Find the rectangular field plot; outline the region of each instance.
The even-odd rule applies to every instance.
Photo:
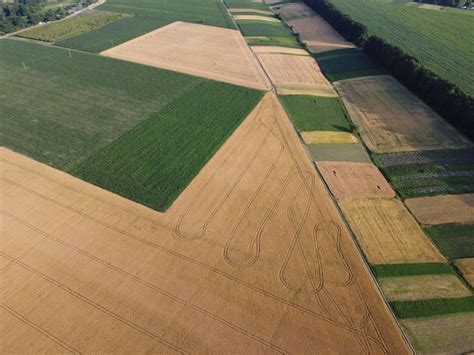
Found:
[[[396,301],[390,302],[392,309],[399,319],[426,317],[441,315],[445,314],[466,313],[474,312],[474,296],[467,296],[469,297],[455,298],[443,298],[409,301]]]
[[[424,299],[447,298],[458,298],[470,296],[471,292],[456,275],[430,275],[412,276],[390,277],[378,278],[378,281],[388,301],[408,301]]]
[[[132,15],[131,16],[86,33],[62,41],[57,44],[65,47],[74,48],[96,53],[103,51],[161,27],[177,21],[182,21],[226,28],[235,28],[231,18],[222,2],[218,2],[206,0],[180,1],[181,2],[161,0],[157,1],[141,0],[108,0],[97,8],[101,10]]]
[[[436,244],[443,254],[452,259],[461,258],[474,257],[474,224],[446,224],[427,227],[424,228],[426,232],[433,241]]]
[[[359,143],[353,144],[318,144],[306,145],[306,148],[310,156],[313,161],[331,161],[348,162],[367,163],[371,163],[370,157],[368,155],[363,145]]]
[[[306,50],[297,48],[293,48],[281,46],[252,46],[251,48],[253,52],[258,53],[272,53],[289,54],[307,56],[309,56],[309,54]]]
[[[110,23],[121,19],[130,15],[127,14],[115,13],[113,12],[99,11],[95,11],[88,12],[60,21],[54,22],[19,33],[18,36],[48,42],[57,42],[104,26]]]
[[[405,200],[405,203],[415,217],[421,224],[430,225],[434,225],[452,223],[474,223],[474,194],[464,194],[462,195],[442,195],[438,196],[414,198]]]
[[[348,132],[342,132],[320,131],[311,131],[309,132],[301,132],[301,136],[305,144],[353,144],[358,143],[357,137],[352,134]]]
[[[252,55],[239,31],[208,26],[178,22],[169,25],[101,53],[102,55],[180,72],[259,89],[269,89],[270,85],[263,71]]]
[[[321,72],[316,62],[310,57],[271,53],[262,53],[257,55],[265,70],[276,87],[279,94],[287,94],[310,95],[332,97],[338,96],[337,94]]]
[[[461,259],[455,260],[455,265],[458,267],[462,274],[465,280],[469,283],[471,287],[474,287],[474,258],[464,258],[466,259]]]
[[[406,276],[429,275],[436,275],[455,274],[453,268],[447,263],[412,263],[408,264],[394,264],[372,265],[371,268],[377,278],[387,277]]]
[[[296,127],[299,131],[344,131],[348,132],[352,131],[352,127],[347,117],[340,99],[338,98],[310,96],[306,95],[280,95],[279,98]]]
[[[282,46],[290,48],[296,48],[301,49],[301,46],[298,42],[295,37],[285,37],[263,36],[246,36],[245,39],[249,46]]]
[[[286,22],[290,20],[305,18],[315,16],[315,12],[308,6],[302,2],[296,2],[294,3],[289,3],[278,6],[273,8],[273,11],[278,14],[280,18],[282,18]]]
[[[470,147],[471,143],[425,104],[390,76],[376,76],[365,78],[346,80],[335,83],[335,87],[339,91],[351,118],[360,127],[362,137],[371,151],[382,153],[387,152]]]
[[[318,169],[329,187],[334,196],[338,199],[349,198],[376,197],[387,198],[394,197],[395,193],[377,168],[374,164],[342,162],[326,161],[319,161],[317,164]]]
[[[274,23],[266,21],[237,21],[238,26],[244,36],[257,36],[274,37],[293,38],[294,36],[290,29],[286,25],[279,21],[279,22]]]
[[[18,317],[2,317],[4,328],[18,327],[18,318],[43,328],[20,346],[8,339],[2,344],[27,352],[35,349],[24,344],[34,343],[47,354],[58,350],[79,353],[125,352],[130,353],[242,353],[255,354],[278,353],[348,352],[367,353],[371,352],[408,353],[409,347],[374,282],[338,210],[306,155],[284,111],[273,93],[269,93],[202,169],[193,181],[165,213],[157,212],[6,149],[0,149],[0,160],[2,165],[0,263],[10,265],[0,269],[2,312],[7,309]],[[184,126],[182,139],[188,145],[193,138]],[[133,171],[138,175],[149,170],[149,164]],[[56,342],[43,339],[46,334],[54,334]],[[217,113],[213,125],[225,116]],[[147,149],[150,139],[146,137],[143,149]],[[202,144],[210,145],[205,135]],[[326,296],[319,298],[318,289]]]
[[[369,76],[386,74],[386,71],[381,67],[372,62],[361,50],[355,49],[340,49],[321,53],[317,53],[314,55],[324,75],[332,82],[347,79]]]
[[[402,326],[416,351],[419,353],[433,354],[431,353],[467,353],[474,348],[474,340],[472,336],[472,329],[474,329],[474,313],[466,313],[415,319],[407,319],[401,320]]]
[[[399,153],[379,154],[373,154],[374,162],[381,168],[396,166],[428,164],[450,166],[464,166],[472,165],[474,168],[474,148],[469,148],[465,149],[434,150],[428,151],[419,151]]]
[[[399,200],[393,199],[348,199],[338,202],[368,260],[371,264],[414,263],[444,261],[444,259],[434,247],[405,207]]]

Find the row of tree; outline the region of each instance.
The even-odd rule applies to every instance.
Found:
[[[463,92],[459,87],[448,81],[443,79],[419,63],[417,59],[407,54],[398,47],[394,46],[378,36],[369,36],[365,26],[353,20],[348,16],[339,11],[334,5],[327,0],[303,0],[309,6],[324,18],[347,40],[353,42],[360,48],[374,61],[385,67],[391,74],[453,125],[474,141],[474,98]]]

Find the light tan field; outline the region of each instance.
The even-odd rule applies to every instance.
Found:
[[[422,275],[418,276],[411,276],[393,277],[379,278],[378,281],[388,301],[406,301],[426,299],[445,298],[454,298],[467,297],[471,295],[470,290],[454,275]]]
[[[403,204],[396,199],[365,198],[367,199],[348,199],[340,200],[339,204],[367,258],[371,264],[417,263],[445,261],[443,257],[432,244]]]
[[[309,54],[306,50],[297,48],[284,47],[278,46],[252,46],[251,48],[254,52],[259,54],[264,53],[272,53],[289,54],[307,56],[309,56]]]
[[[353,144],[358,143],[358,139],[350,133],[346,132],[341,132],[319,131],[312,131],[310,132],[301,132],[301,137],[302,135],[303,141],[307,144]]]
[[[467,313],[463,314],[455,314],[442,316],[423,318],[407,319],[401,320],[402,325],[410,339],[418,354],[453,354],[470,353],[474,348],[474,338],[472,335],[472,329],[474,329],[474,313]]]
[[[408,353],[409,349],[381,296],[324,185],[317,175],[287,117],[273,94],[267,94],[264,99],[203,169],[165,214],[158,213],[5,149],[1,149],[2,177],[1,206],[2,214],[0,310],[6,315],[1,352],[23,351],[109,353],[271,353]]]
[[[277,91],[282,94],[287,94],[292,92],[305,93],[310,94],[315,91],[320,91],[325,92],[333,96],[337,95],[329,81],[325,78],[315,60],[308,56],[300,56],[272,53],[259,53],[257,56],[274,85],[277,87]],[[281,93],[279,89],[283,90]]]
[[[463,194],[459,195],[445,195],[426,197],[413,198],[405,200],[406,205],[414,215],[417,220],[422,224],[433,225],[448,223],[463,223],[474,222],[474,194]]]
[[[101,53],[102,55],[184,73],[258,89],[271,89],[270,84],[239,31],[198,24],[187,23],[178,21],[112,48]]]
[[[316,163],[320,172],[334,196],[338,199],[347,198],[375,197],[386,198],[394,197],[395,193],[378,169],[375,165],[366,163],[339,162],[329,161],[319,161]]]
[[[228,10],[231,13],[258,13],[264,15],[272,15],[274,14],[270,11],[260,10],[248,8],[232,8]]]
[[[249,20],[264,21],[271,22],[280,23],[282,22],[278,19],[273,17],[266,16],[250,15],[235,15],[233,16],[235,20]]]
[[[362,137],[369,148],[373,151],[381,153],[435,149],[464,148],[472,145],[469,141],[425,104],[394,79],[390,76],[375,76],[345,80],[333,83],[340,94],[352,119],[360,128]]]
[[[297,2],[295,3],[290,3],[279,6],[274,8],[273,11],[279,15],[285,22],[289,20],[310,17],[317,15],[309,6],[302,2]]]
[[[461,270],[463,276],[468,283],[473,287],[474,287],[474,258],[466,258],[464,259],[459,259],[455,260],[455,263],[457,267]]]
[[[308,49],[309,50],[314,53],[319,53],[331,50],[346,48],[355,48],[354,44],[345,40],[344,38],[335,31],[333,27],[328,24],[324,19],[317,15],[312,17],[290,20],[287,23],[305,44]]]

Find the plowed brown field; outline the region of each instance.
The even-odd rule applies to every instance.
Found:
[[[298,94],[306,94],[311,95],[319,91],[322,96],[338,96],[332,86],[324,76],[315,60],[308,56],[300,56],[272,53],[257,53],[259,59],[274,85],[277,87],[277,91],[282,94],[290,94],[294,92]]]
[[[405,200],[407,206],[419,222],[423,224],[432,225],[448,223],[461,223],[474,222],[474,194],[463,194],[461,195],[446,195],[427,197],[413,198]]]
[[[198,76],[259,89],[270,89],[270,84],[239,31],[197,24],[186,23],[178,21],[112,48],[101,53],[102,55]]]
[[[389,76],[374,76],[340,81],[333,84],[341,95],[352,120],[360,126],[361,134],[369,149],[379,153],[420,150],[455,148],[462,148],[471,146],[472,144],[430,108],[393,78]]]
[[[2,215],[0,308],[4,330],[1,353],[14,351],[164,353],[182,352],[209,353],[303,353],[326,352],[376,353],[407,353],[409,349],[378,291],[336,208],[306,155],[286,115],[273,94],[268,94],[164,215],[160,214],[7,150],[1,149],[2,179],[1,203]]]
[[[389,198],[395,196],[395,193],[378,169],[373,164],[344,162],[320,161],[317,164],[318,169],[335,197],[339,199],[343,198],[366,197],[384,197]]]
[[[364,199],[344,199],[339,202],[340,206],[350,225],[369,262],[373,264],[418,263],[444,261],[443,257],[430,242],[417,223],[405,207],[398,199],[366,198]]]

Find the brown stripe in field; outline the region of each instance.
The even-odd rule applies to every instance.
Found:
[[[6,329],[19,329],[14,338],[19,342],[23,334],[28,337],[28,343],[3,342],[1,352],[26,351],[103,353],[108,352],[145,353],[304,353],[327,352],[376,353],[409,353],[409,348],[381,296],[325,187],[308,159],[287,117],[273,94],[267,94],[263,100],[203,169],[165,214],[156,212],[5,149],[0,150],[2,169],[0,258],[2,286],[0,290],[1,308]]]

